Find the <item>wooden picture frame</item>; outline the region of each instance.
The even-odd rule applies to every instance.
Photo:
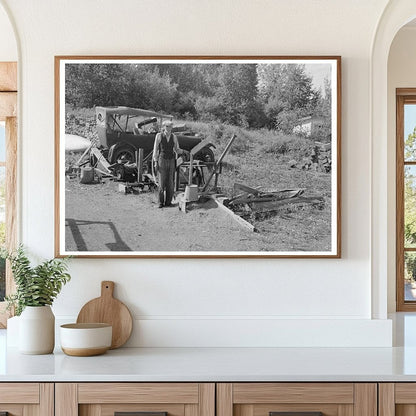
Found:
[[[80,257],[204,258],[339,258],[341,254],[341,57],[335,56],[55,56],[55,253],[57,257],[69,255]],[[154,140],[167,119],[173,121],[180,152],[176,161],[174,207],[158,209],[158,194],[154,188],[158,181],[152,154]]]

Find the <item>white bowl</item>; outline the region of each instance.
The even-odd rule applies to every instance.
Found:
[[[64,353],[74,356],[89,356],[102,354],[108,350],[111,346],[112,336],[112,326],[105,323],[73,323],[69,324],[61,325],[60,330],[60,335],[61,347]]]

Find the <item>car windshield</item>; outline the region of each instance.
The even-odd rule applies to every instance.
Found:
[[[108,120],[107,125],[110,131],[131,132],[135,134],[155,133],[159,131],[159,123],[156,117],[149,118],[151,117],[113,114],[108,116]]]

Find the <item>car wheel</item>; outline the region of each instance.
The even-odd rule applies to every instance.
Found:
[[[215,161],[215,157],[213,152],[211,148],[206,147],[206,148],[201,149],[194,157],[196,160],[199,160],[206,163],[214,163]]]
[[[194,156],[194,159],[199,160],[204,163],[206,163],[208,171],[210,172],[213,170],[215,161],[215,157],[213,152],[211,148],[207,147],[202,149]]]
[[[135,152],[133,148],[128,146],[121,146],[115,150],[112,156],[112,160],[111,163],[115,163],[119,160],[121,160],[129,162],[134,163],[136,160]]]

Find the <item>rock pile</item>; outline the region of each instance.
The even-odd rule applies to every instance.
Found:
[[[315,142],[315,145],[312,150],[310,155],[303,159],[302,170],[311,170],[329,173],[331,172],[331,143],[327,143]]]

